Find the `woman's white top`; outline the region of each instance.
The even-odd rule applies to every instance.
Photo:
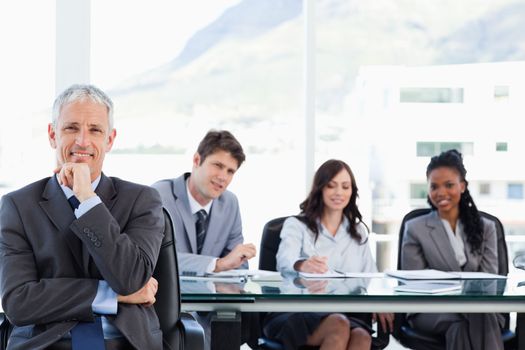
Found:
[[[456,226],[456,232],[454,233],[451,226],[447,220],[441,219],[448,237],[453,249],[456,259],[460,266],[464,266],[466,264],[467,260],[463,238],[463,232],[464,232],[462,223],[458,219]]]
[[[314,233],[302,222],[295,217],[291,217],[285,220],[280,234],[281,240],[276,258],[277,264],[277,270],[281,272],[288,272],[295,271],[293,265],[300,260],[305,260],[313,256],[326,256],[328,259],[328,266],[331,270],[335,270],[349,272],[377,272],[377,268],[369,247],[368,242],[367,231],[364,225],[360,223],[357,226],[357,230],[361,237],[360,242],[351,237],[347,230],[349,222],[345,216],[334,237],[319,221],[319,234],[316,242]]]

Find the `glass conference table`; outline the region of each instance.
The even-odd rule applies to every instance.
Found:
[[[223,320],[227,326],[223,328],[212,328],[212,340],[218,336],[223,339],[229,339],[223,349],[238,349],[240,344],[231,337],[225,338],[224,330],[235,329],[231,320],[239,322],[239,312],[393,312],[433,312],[437,313],[450,312],[480,313],[501,312],[512,312],[525,313],[525,273],[510,276],[506,279],[481,279],[446,281],[444,283],[456,283],[460,285],[456,290],[443,293],[428,294],[403,292],[397,292],[396,287],[409,282],[378,274],[373,277],[359,278],[306,279],[294,274],[286,276],[280,281],[269,281],[247,278],[245,282],[234,283],[230,281],[226,283],[219,280],[181,280],[182,310],[187,312],[194,311],[202,311],[213,312],[218,325]],[[522,335],[525,318],[518,314],[517,327],[519,342]],[[237,329],[233,334],[241,334]]]

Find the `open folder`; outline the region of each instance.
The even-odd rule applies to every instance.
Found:
[[[445,280],[452,279],[450,280],[459,279],[506,279],[506,276],[488,273],[480,272],[444,271],[437,270],[433,269],[425,269],[423,270],[404,270],[386,271],[385,274],[391,277],[408,280]]]

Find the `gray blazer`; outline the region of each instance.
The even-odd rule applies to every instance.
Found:
[[[466,264],[461,268],[455,257],[453,249],[437,211],[434,210],[428,214],[413,219],[406,222],[405,231],[403,237],[401,256],[401,268],[409,270],[412,269],[435,269],[445,271],[476,271],[494,273],[498,273],[497,240],[497,236],[494,222],[482,217],[484,227],[481,254],[472,253],[469,244],[463,236],[467,260]]]
[[[176,179],[162,180],[151,185],[159,191],[163,203],[173,219],[173,225],[175,229],[175,237],[180,270],[187,271],[204,272],[215,258],[221,258],[229,254],[236,245],[243,243],[241,215],[237,198],[232,192],[226,191],[213,201],[209,218],[208,227],[202,248],[201,255],[197,254],[197,235],[195,231],[195,219],[191,213],[186,186],[186,179],[192,174],[186,173]],[[248,268],[248,262],[241,267]]]
[[[3,196],[0,206],[0,284],[3,308],[10,321],[15,325],[10,338],[8,349],[43,349],[58,340],[80,321],[92,321],[94,317],[91,306],[96,294],[99,280],[104,279],[118,295],[128,295],[140,289],[152,275],[160,249],[164,227],[161,201],[157,193],[151,188],[102,175],[96,192],[102,201],[77,220],[55,177],[46,178]],[[106,316],[136,348],[162,350],[162,335],[154,308],[139,305],[119,304],[118,314]]]
[[[192,174],[186,173],[177,178],[158,181],[152,185],[160,193],[164,207],[168,210],[173,220],[180,271],[187,271],[204,272],[213,260],[218,257],[224,257],[236,246],[243,243],[241,217],[237,198],[233,193],[226,191],[213,202],[211,209],[207,231],[201,254],[197,254],[195,219],[191,212],[186,187],[186,179]],[[247,268],[249,264],[245,263],[242,268]]]

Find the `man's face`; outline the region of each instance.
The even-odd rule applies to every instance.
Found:
[[[193,167],[190,179],[190,191],[197,201],[202,205],[206,205],[209,201],[218,197],[226,190],[238,168],[238,162],[230,153],[222,150],[219,150],[207,156],[202,164],[200,155],[196,153],[193,159]]]
[[[105,153],[111,150],[116,134],[115,129],[109,131],[109,124],[107,107],[90,100],[82,100],[66,104],[62,109],[57,119],[56,126],[49,124],[48,129],[48,135],[51,146],[56,150],[57,166],[61,166],[65,163],[69,162],[78,163],[87,163],[90,169],[91,177],[91,182],[101,174]]]

